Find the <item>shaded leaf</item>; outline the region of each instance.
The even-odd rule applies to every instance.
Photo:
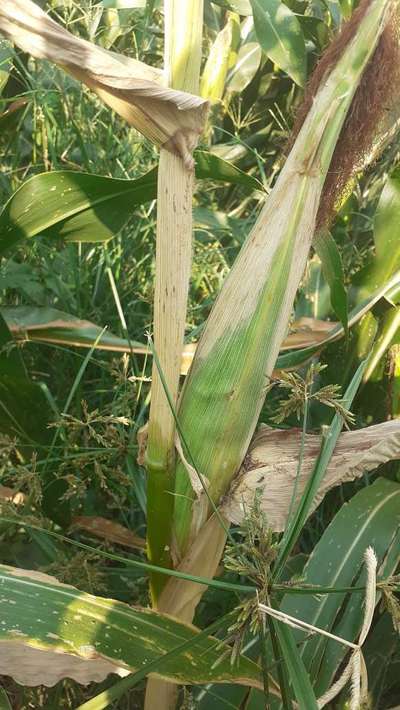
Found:
[[[72,519],[71,528],[82,530],[99,538],[104,539],[110,542],[128,547],[134,549],[144,549],[146,546],[146,540],[140,537],[120,524],[102,517],[96,516],[77,516]]]
[[[364,298],[376,289],[379,285],[388,280],[400,269],[400,171],[396,169],[387,180],[379,200],[375,217],[374,228],[375,256],[369,265],[357,274],[354,279],[358,298]],[[399,286],[394,290],[394,294],[399,291]]]
[[[136,207],[157,198],[157,170],[153,169],[143,176],[134,180],[117,179],[70,171],[57,171],[40,174],[29,179],[15,192],[5,206],[0,216],[0,253],[11,247],[23,238],[29,238],[41,234],[53,237],[61,237],[66,241],[101,242],[110,239],[121,230],[133,213]],[[261,183],[224,160],[206,152],[198,151],[196,155],[196,174],[199,179],[209,179],[242,185],[250,189],[262,189]]]
[[[400,288],[400,271],[397,271],[389,280],[379,285],[377,289],[361,301],[350,311],[348,321],[348,326],[351,327],[360,321],[364,315],[370,312],[373,307],[380,299],[388,296],[392,291]],[[322,347],[344,336],[344,328],[340,323],[333,327],[331,332],[325,339],[321,341],[319,346],[313,346],[289,353],[280,355],[275,363],[278,369],[287,369],[299,366],[305,362],[318,351]]]
[[[25,99],[18,99],[10,104],[7,109],[0,114],[0,130],[4,132],[17,127],[19,119],[20,119],[26,107],[29,103],[29,101]]]
[[[262,53],[260,46],[257,42],[249,42],[240,48],[235,66],[230,74],[227,84],[227,91],[234,93],[243,91],[253,79],[260,65]]]
[[[4,319],[0,313],[0,431],[16,439],[19,452],[22,460],[30,460],[34,452],[43,447],[47,448],[50,442],[51,436],[48,426],[52,418],[49,403],[41,386],[30,379],[25,369],[21,354],[16,347],[11,334]],[[51,470],[47,470],[44,475],[42,484],[43,494],[42,508],[46,515],[61,525],[69,523],[69,504],[61,499],[67,489],[67,482]]]
[[[255,30],[261,46],[271,60],[283,70],[300,86],[304,86],[306,79],[306,52],[304,39],[299,21],[294,13],[280,0],[250,0],[253,12]]]
[[[330,295],[332,307],[346,332],[348,328],[348,306],[347,293],[344,284],[344,275],[342,262],[339,250],[334,240],[329,232],[326,230],[316,235],[314,242],[314,246],[321,261],[323,272],[330,289]]]
[[[40,386],[28,377],[20,352],[15,348],[12,336],[4,320],[0,314],[0,427],[1,431],[15,437],[24,445],[43,445],[48,443],[49,437],[47,426],[50,420],[50,410],[45,396]]]
[[[349,502],[342,507],[324,533],[314,549],[303,571],[304,584],[342,589],[355,584],[362,586],[365,579],[364,573],[359,577],[366,548],[372,546],[379,560],[379,570],[382,576],[391,574],[399,562],[400,552],[400,540],[398,534],[400,522],[400,484],[381,478],[355,495]],[[358,597],[344,593],[325,595],[321,598],[314,596],[286,595],[281,606],[281,610],[309,623],[353,641],[357,638],[362,625],[363,607]],[[303,632],[296,632],[296,640],[302,642],[301,655],[315,690],[319,695],[329,687],[336,671],[345,656],[346,648],[337,643],[317,635],[305,641]]]
[[[13,306],[0,308],[0,312],[15,338],[24,342],[29,341],[38,341],[90,348],[94,345],[103,329],[89,321],[83,320],[62,311],[49,307]],[[116,352],[131,352],[130,344],[134,352],[145,354],[147,350],[146,346],[134,341],[130,342],[106,331],[97,345],[98,349],[110,350]]]

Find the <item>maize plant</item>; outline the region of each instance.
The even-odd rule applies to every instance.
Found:
[[[273,0],[102,2],[93,15],[103,20],[101,42],[87,41],[76,30],[76,16],[65,28],[52,1],[45,8],[31,0],[0,0],[0,31],[16,67],[56,66],[82,84],[141,136],[141,151],[157,151],[157,166],[133,179],[100,176],[74,170],[47,170],[21,183],[0,213],[0,249],[8,256],[26,237],[60,237],[66,242],[106,243],[118,234],[137,208],[157,202],[151,332],[139,342],[131,339],[111,267],[105,267],[122,326],[123,337],[52,306],[35,308],[10,303],[0,309],[0,425],[12,459],[26,472],[18,485],[7,472],[1,491],[3,532],[7,536],[20,529],[46,546],[72,544],[86,554],[94,551],[75,531],[106,539],[108,546],[98,552],[109,565],[148,575],[150,605],[140,606],[83,591],[29,563],[1,566],[0,672],[19,685],[57,687],[49,706],[65,707],[61,682],[102,683],[104,689],[86,693],[80,709],[122,707],[131,690],[148,679],[140,703],[146,710],[181,707],[300,708],[344,707],[347,692],[351,708],[390,706],[394,677],[386,689],[377,679],[383,669],[377,649],[387,644],[388,665],[398,663],[398,649],[390,645],[399,630],[400,490],[397,473],[387,468],[372,480],[377,467],[400,458],[400,425],[397,399],[400,265],[398,251],[400,191],[396,166],[400,120],[400,8],[398,0],[346,0],[336,3]],[[46,416],[50,394],[27,372],[18,344],[30,342],[88,349],[63,410],[66,431],[77,432],[84,425],[69,412],[91,357],[102,350],[152,362],[150,384],[143,408],[147,422],[138,432],[139,464],[146,472],[145,494],[141,503],[146,521],[146,541],[122,524],[83,514],[70,498],[68,477],[54,455],[63,444],[63,425]],[[247,190],[241,217],[246,217],[242,243],[193,342],[186,343],[193,273],[193,214],[206,180]],[[293,127],[280,146],[280,158],[264,165],[257,149],[271,138],[263,128],[248,137],[245,152],[256,156],[262,179],[244,161],[240,141],[227,149],[218,138],[229,124],[233,96],[259,83],[259,106],[278,75],[288,85],[296,107]],[[336,235],[346,229],[361,185],[375,207],[373,261],[356,272],[347,293]],[[124,37],[125,8],[139,7],[146,32],[151,18],[157,17],[156,45],[164,54],[152,63],[110,50],[116,37]],[[317,261],[336,321],[312,317],[299,308],[300,295]],[[353,494],[319,530],[305,563],[307,527],[347,481]],[[83,407],[88,436],[105,446],[97,427],[105,426],[114,440],[126,417]],[[363,398],[370,385],[385,381],[389,410],[373,419]],[[218,620],[202,625],[200,611],[217,592],[229,593],[230,601]],[[28,107],[29,90],[4,109],[0,125]],[[340,360],[338,382],[323,358],[335,349]],[[328,15],[329,32],[317,63],[314,55]],[[136,556],[116,554],[111,544],[136,549]],[[32,499],[34,485],[41,485],[38,501]],[[134,466],[128,443],[127,467]]]

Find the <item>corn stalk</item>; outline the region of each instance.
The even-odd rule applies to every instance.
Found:
[[[192,204],[194,185],[194,170],[177,155],[162,147],[159,164],[155,293],[154,302],[154,344],[159,363],[154,360],[152,378],[152,396],[150,413],[148,446],[146,459],[148,474],[148,505],[147,518],[148,556],[153,563],[163,566],[171,566],[170,539],[174,501],[174,446],[175,426],[173,414],[163,386],[167,388],[174,407],[177,401],[186,318],[188,292],[192,255]],[[203,3],[196,0],[165,0],[165,63],[168,85],[173,88],[197,94],[199,86],[203,15]],[[152,594],[154,604],[165,580],[163,576],[152,575]],[[161,380],[158,365],[162,370],[164,385]],[[194,135],[190,148],[194,148],[196,139]]]

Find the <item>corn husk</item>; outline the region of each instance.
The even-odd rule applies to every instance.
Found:
[[[199,97],[163,86],[164,76],[162,72],[143,63],[104,49],[73,35],[48,16],[32,0],[2,0],[0,4],[0,31],[24,51],[39,59],[46,59],[60,66],[97,93],[101,99],[144,135],[158,145],[163,145],[172,152],[180,156],[188,167],[193,167],[192,153],[205,122],[207,110],[207,102]]]
[[[394,8],[393,0],[371,0],[365,15],[361,18],[358,30],[322,84],[279,178],[228,277],[207,322],[185,385],[179,409],[179,416],[190,453],[191,462],[209,483],[208,492],[215,503],[225,493],[244,458],[256,425],[270,377],[289,322],[293,303],[305,266],[315,227],[320,197],[338,137],[360,80]],[[194,504],[195,497],[185,461],[178,466],[174,517],[175,553],[178,559],[182,557],[210,513],[210,507],[205,496]]]

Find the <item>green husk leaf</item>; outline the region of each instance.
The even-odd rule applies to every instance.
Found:
[[[320,196],[337,140],[358,84],[388,19],[392,4],[391,0],[382,3],[373,0],[366,16],[362,18],[358,32],[349,44],[317,95],[284,167],[215,304],[199,343],[194,360],[181,397],[178,415],[196,469],[210,481],[208,492],[216,502],[224,494],[246,453],[264,399],[265,387],[272,372],[289,320],[294,299],[306,262],[313,235]],[[193,505],[194,494],[184,462],[180,462],[176,471],[175,524],[176,554],[179,559],[209,513],[204,499]]]

